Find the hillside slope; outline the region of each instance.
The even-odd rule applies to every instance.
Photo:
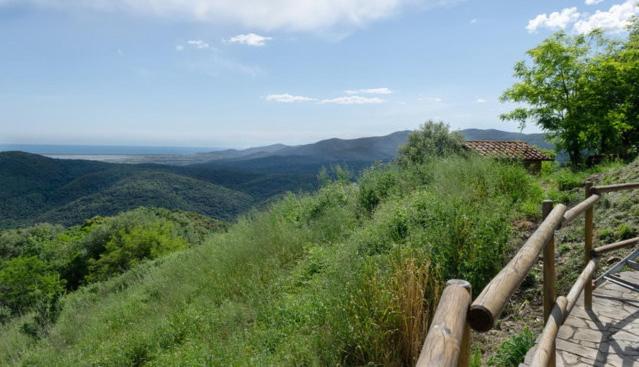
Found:
[[[0,357],[6,365],[57,366],[78,366],[88,363],[105,366],[140,365],[149,366],[252,365],[277,366],[310,365],[412,365],[418,355],[427,324],[444,280],[453,276],[469,279],[478,290],[501,266],[507,248],[511,220],[521,215],[521,210],[540,200],[538,189],[523,168],[499,164],[489,160],[452,158],[414,167],[384,166],[367,171],[356,185],[346,181],[332,182],[313,195],[288,196],[266,209],[241,219],[224,233],[213,234],[204,244],[140,266],[116,278],[84,287],[64,297],[59,318],[46,327],[47,335],[36,341],[21,331],[33,314],[0,327]]]
[[[194,211],[223,219],[229,219],[246,210],[255,202],[249,194],[222,187],[210,181],[195,178],[166,166],[136,165],[122,165],[80,160],[58,160],[21,152],[2,152],[0,158],[0,211],[4,214],[0,220],[0,228],[31,224],[43,221],[68,225],[77,223],[96,215],[111,215],[140,206],[153,206]]]

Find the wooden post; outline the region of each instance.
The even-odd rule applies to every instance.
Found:
[[[434,366],[445,367],[455,367],[464,366],[463,363],[468,363],[469,357],[470,341],[468,337],[470,334],[467,323],[467,313],[471,300],[471,284],[462,280],[449,280],[443,292],[417,362],[416,367],[430,367]]]
[[[543,295],[544,317],[544,323],[546,323],[552,311],[556,298],[556,289],[555,285],[556,281],[555,264],[555,247],[554,232],[543,250]],[[545,200],[542,205],[542,213],[544,220],[553,209],[553,200]],[[550,357],[548,363],[548,367],[555,367],[555,346],[553,342],[550,352]]]
[[[584,235],[585,239],[584,254],[584,266],[588,265],[592,257],[593,241],[593,225],[594,207],[592,206],[585,211],[585,228]],[[586,309],[592,309],[592,275],[587,281],[584,290],[584,305]],[[585,181],[585,199],[589,198],[592,193],[592,189],[593,185],[591,181]]]
[[[464,331],[458,364],[458,367],[469,367],[470,361],[471,346],[472,342],[471,337],[471,330],[470,326],[468,322],[465,323]],[[468,288],[470,294],[472,289]],[[472,293],[471,296],[472,298]]]

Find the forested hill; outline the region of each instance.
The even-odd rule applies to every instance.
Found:
[[[190,165],[120,164],[83,160],[62,160],[21,152],[0,152],[0,209],[4,215],[0,219],[0,228],[28,225],[40,222],[58,223],[67,225],[79,223],[95,215],[111,215],[141,206],[150,206],[193,211],[222,219],[230,219],[251,207],[257,206],[288,191],[295,192],[315,190],[319,185],[318,174],[323,167],[329,170],[337,166],[346,167],[354,177],[376,161],[389,161],[395,158],[400,146],[406,142],[409,131],[401,131],[385,136],[354,139],[330,139],[311,144],[296,146],[275,145],[216,154],[228,157]],[[471,139],[511,140],[516,139],[526,140],[545,147],[543,136],[508,133],[495,130],[462,130],[462,134]]]
[[[217,185],[213,181],[194,178],[165,166],[112,164],[79,160],[59,160],[21,152],[2,152],[0,156],[0,210],[3,214],[0,220],[0,228],[43,222],[74,224],[96,215],[109,215],[141,206],[151,206],[195,211],[222,219],[228,219],[249,208],[254,202],[254,198],[249,194]]]
[[[148,206],[193,211],[219,219],[228,220],[245,211],[286,192],[311,191],[319,186],[318,174],[323,166],[329,168],[339,164],[357,173],[370,165],[372,161],[333,161],[294,156],[268,157],[238,162],[226,160],[208,164],[177,166],[150,164],[119,164],[80,160],[61,160],[23,152],[0,152],[0,229],[45,222],[69,225],[78,223],[97,215],[111,215],[142,206]]]

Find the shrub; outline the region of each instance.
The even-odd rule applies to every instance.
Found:
[[[381,201],[387,198],[394,191],[398,191],[398,185],[400,180],[399,175],[399,171],[393,166],[389,167],[375,166],[364,172],[358,181],[359,186],[358,197],[359,204],[366,212],[370,213],[379,205]]]
[[[442,122],[427,121],[418,130],[411,133],[408,138],[408,142],[400,148],[399,156],[398,158],[399,162],[405,165],[420,164],[437,157],[445,157],[454,154],[461,154],[464,150],[463,145],[463,138],[460,133],[450,132],[449,126]]]
[[[28,311],[35,305],[41,302],[47,302],[57,297],[65,289],[62,281],[57,273],[50,270],[44,262],[36,257],[31,256],[29,257],[18,257],[2,262],[0,268],[0,306],[10,309],[13,314],[16,314]]]
[[[186,248],[187,242],[176,233],[176,228],[174,224],[165,220],[161,220],[141,225],[137,225],[130,228],[122,228],[112,235],[105,245],[104,251],[98,259],[89,259],[89,275],[85,278],[89,281],[103,280],[111,276],[125,271],[146,259],[154,259],[175,251]]]

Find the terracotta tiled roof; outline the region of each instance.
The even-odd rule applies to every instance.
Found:
[[[526,160],[539,161],[552,159],[537,149],[525,142],[521,141],[466,141],[464,144],[465,147],[478,153],[483,156],[511,159]]]

